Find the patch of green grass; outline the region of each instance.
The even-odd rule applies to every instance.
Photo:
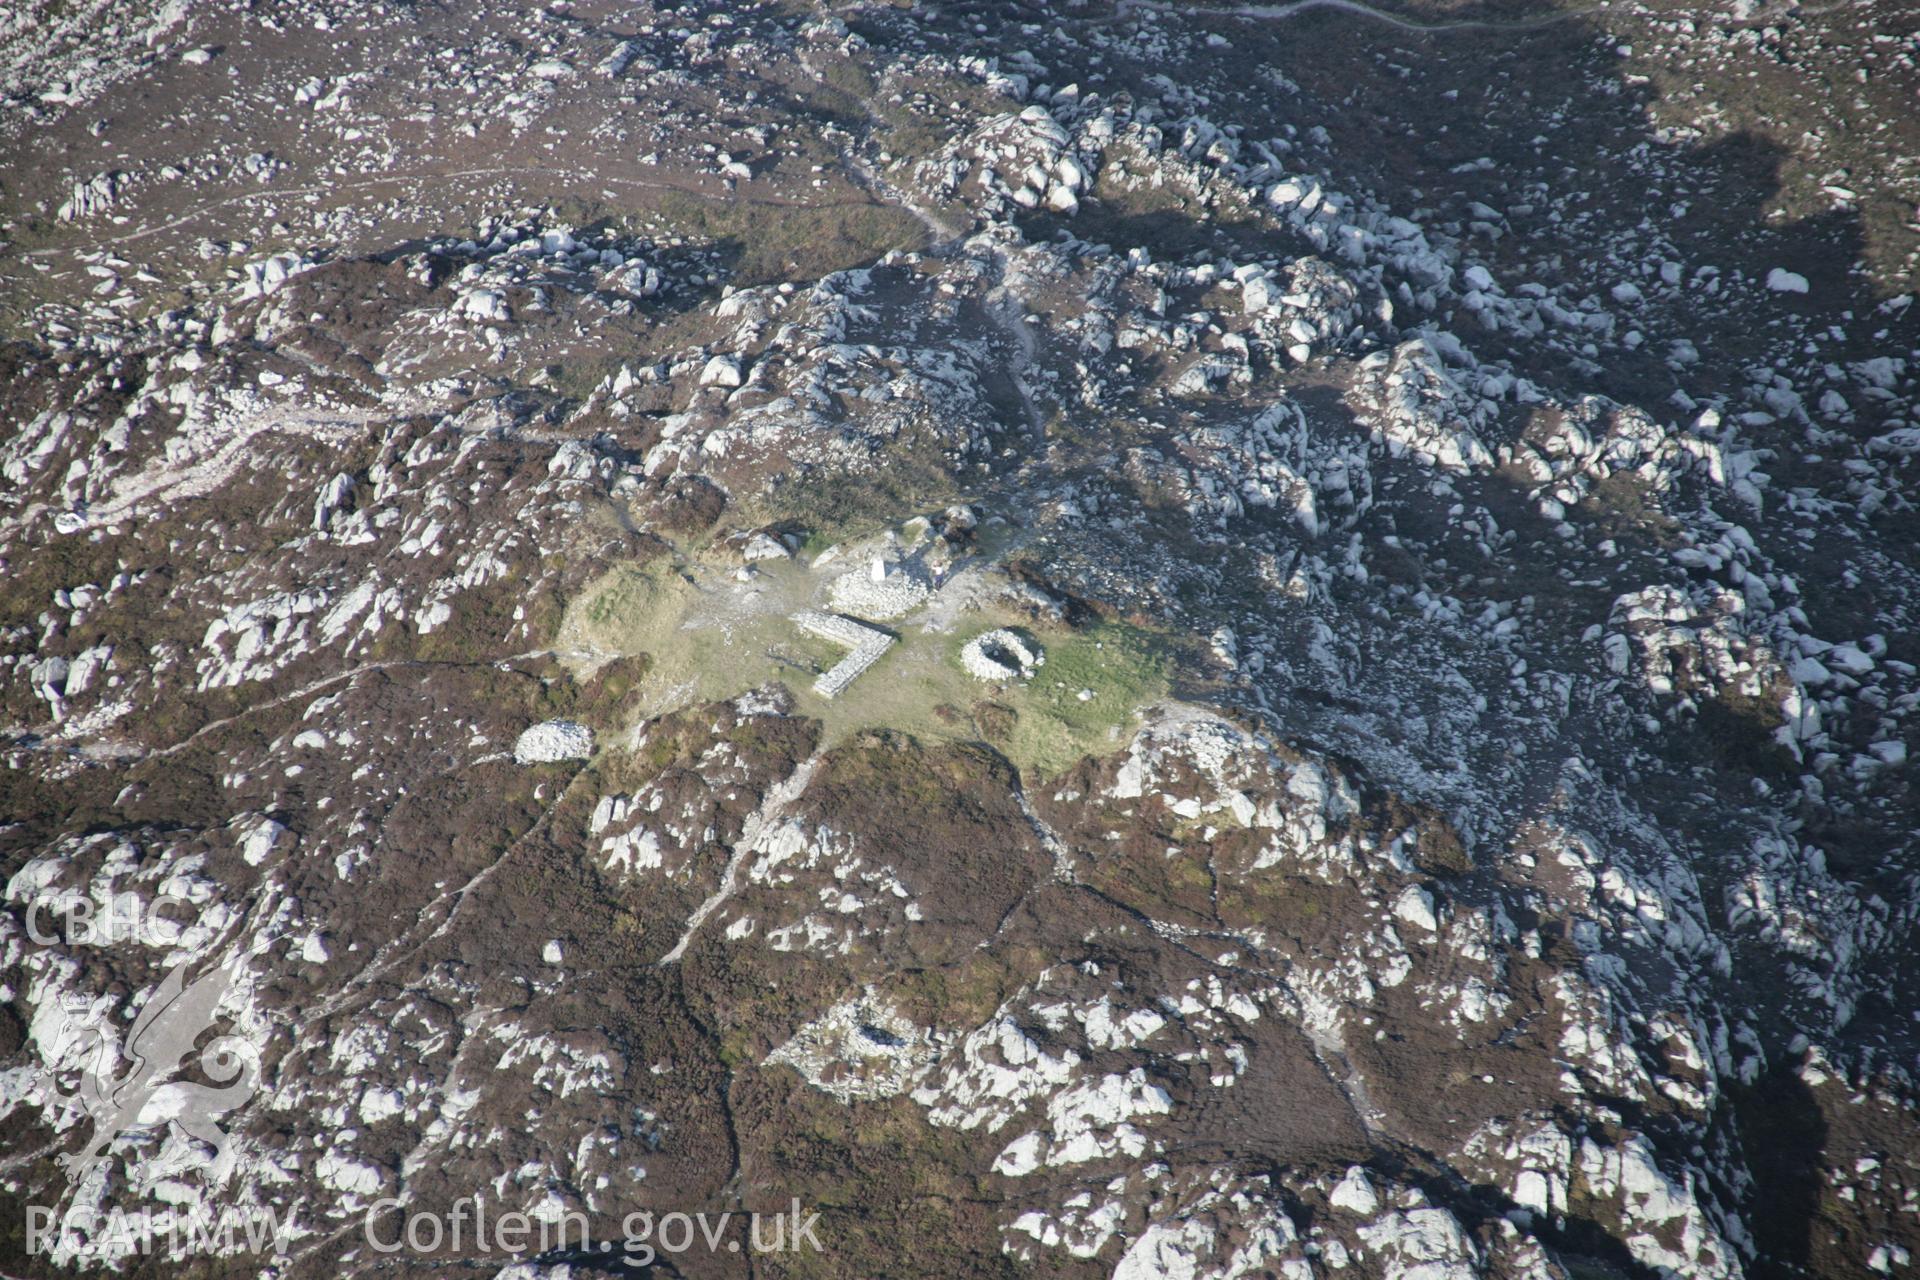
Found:
[[[1086,754],[1103,754],[1117,748],[1134,712],[1168,693],[1167,666],[1163,652],[1150,633],[1122,623],[1108,623],[1070,634],[1048,646],[1045,663],[1031,680],[1008,700],[1018,714],[1010,746],[1014,758],[1030,760],[1049,773],[1060,772]]]
[[[580,594],[562,620],[557,647],[588,668],[608,659],[644,654],[651,660],[645,671],[622,694],[623,702],[635,714],[651,717],[691,700],[729,697],[773,677],[775,664],[763,650],[794,632],[784,620],[758,619],[731,626],[718,619],[710,626],[686,626],[698,614],[702,590],[674,567],[656,564],[644,567],[619,565]]]
[[[1051,777],[1085,757],[1116,751],[1124,742],[1139,711],[1168,693],[1166,666],[1151,635],[1120,623],[1076,632],[1060,626],[1031,629],[1046,651],[1046,661],[1031,679],[1000,686],[977,681],[961,666],[960,651],[975,635],[1017,620],[989,613],[970,616],[949,633],[902,630],[900,642],[840,697],[830,702],[803,693],[803,709],[822,718],[826,743],[844,741],[863,728],[886,727],[928,742],[986,740],[1022,770]],[[974,708],[972,715],[953,716],[953,708]]]
[[[803,634],[790,620],[791,612],[810,603],[821,580],[801,563],[763,568],[750,593],[724,576],[700,571],[659,564],[617,567],[580,593],[561,628],[559,647],[586,668],[618,656],[648,654],[648,664],[627,666],[620,704],[631,715],[653,717],[690,702],[721,700],[776,680],[795,693],[799,711],[821,722],[823,746],[845,742],[864,729],[890,729],[927,742],[988,741],[1019,768],[1052,776],[1086,756],[1110,753],[1124,743],[1138,712],[1170,691],[1166,643],[1147,631],[1115,621],[1077,631],[1060,625],[1032,628],[1047,657],[1032,678],[1001,686],[977,681],[962,668],[960,651],[976,634],[1021,620],[989,610],[966,615],[950,631],[925,631],[910,619],[899,626],[895,646],[838,698],[829,700],[812,692],[813,676],[841,659],[841,649]]]

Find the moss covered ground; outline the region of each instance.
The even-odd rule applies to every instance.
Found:
[[[790,620],[790,613],[812,603],[825,577],[798,563],[763,570],[746,583],[710,566],[684,562],[616,566],[579,596],[562,624],[560,646],[585,671],[614,658],[645,654],[650,662],[629,701],[636,715],[650,718],[692,702],[725,699],[774,681],[794,692],[801,713],[821,720],[827,746],[863,730],[884,727],[927,741],[986,741],[1023,770],[1055,775],[1088,754],[1101,755],[1122,746],[1139,712],[1168,693],[1168,663],[1163,643],[1149,631],[1117,622],[1077,628],[1028,622],[990,604],[963,612],[946,629],[931,629],[911,617],[891,629],[899,640],[887,654],[838,698],[829,700],[812,692],[813,676],[840,658],[836,647],[803,634]],[[1030,678],[996,685],[971,678],[960,662],[961,647],[981,632],[1007,625],[1024,625],[1046,650],[1046,660]]]

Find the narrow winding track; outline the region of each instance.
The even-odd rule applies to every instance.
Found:
[[[1201,9],[1171,4],[1161,0],[1118,0],[1116,18],[1138,11],[1149,11],[1178,17],[1211,16],[1237,17],[1259,20],[1280,20],[1318,9],[1332,9],[1372,19],[1405,31],[1422,34],[1431,34],[1462,30],[1521,31],[1538,29],[1597,12],[1603,6],[1593,5],[1531,18],[1506,21],[1467,19],[1427,23],[1380,10],[1357,0],[1294,0],[1290,3],[1266,5],[1241,5]]]

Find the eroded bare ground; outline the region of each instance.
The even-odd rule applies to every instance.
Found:
[[[1906,1273],[1920,1244],[1920,1136],[1915,1133],[1915,506],[1916,32],[1898,4],[1183,6],[33,3],[1,19],[0,681],[7,769],[0,773],[0,1254],[7,1274],[554,1277],[613,1267],[635,1211],[817,1210],[820,1252],[755,1253],[741,1230],[661,1262],[683,1276],[1829,1277]],[[166,1108],[114,1118],[65,1096],[140,1069],[122,1043],[170,971],[239,973],[216,1022],[258,1051],[258,1092],[219,1116],[232,1174]],[[446,1214],[477,1194],[494,1214],[585,1215],[584,1256],[370,1245],[372,1210]],[[290,1225],[287,1255],[200,1243],[189,1261],[87,1225],[162,1209],[268,1211]],[[81,898],[173,921],[129,936],[46,929]],[[815,681],[877,627],[892,643],[831,700]],[[791,622],[805,608],[863,620],[843,647]],[[107,1126],[107,1157],[75,1182],[62,1162]],[[35,1206],[69,1229],[33,1238]]]

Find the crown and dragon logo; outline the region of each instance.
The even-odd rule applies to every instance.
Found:
[[[209,1176],[217,1186],[230,1175],[237,1155],[217,1118],[254,1098],[261,1082],[258,1047],[236,1034],[216,1037],[198,1050],[198,1066],[213,1085],[174,1078],[204,1032],[215,1025],[219,1007],[231,989],[241,967],[236,958],[187,983],[185,961],[171,970],[131,1024],[118,1051],[109,1035],[95,1027],[87,1032],[95,1042],[87,1054],[77,1092],[65,1096],[84,1110],[93,1127],[86,1146],[58,1158],[70,1180],[77,1185],[106,1160],[113,1141],[130,1128],[163,1121],[214,1150]],[[123,1060],[128,1065],[123,1073],[115,1070]]]

